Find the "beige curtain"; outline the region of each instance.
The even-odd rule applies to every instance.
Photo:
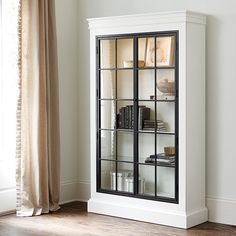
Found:
[[[56,43],[54,0],[20,0],[19,15],[19,94],[17,116],[17,148],[16,152],[17,164],[16,176],[17,188],[17,215],[22,216],[27,216],[38,215],[59,209],[59,181],[60,177],[59,170],[60,153],[59,132],[58,88],[57,60]]]

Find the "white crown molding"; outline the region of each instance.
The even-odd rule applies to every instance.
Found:
[[[89,25],[89,29],[108,28],[119,26],[120,27],[128,25],[131,26],[143,25],[164,24],[185,22],[201,24],[205,25],[206,23],[206,16],[200,13],[185,10],[183,11],[167,12],[163,12],[144,14],[131,15],[115,16],[110,17],[92,18],[87,19]]]

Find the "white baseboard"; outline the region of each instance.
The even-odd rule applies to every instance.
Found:
[[[79,201],[86,202],[89,200],[90,196],[90,182],[86,181],[79,181],[78,184],[78,193],[77,197]]]
[[[81,201],[86,202],[89,198],[90,187],[90,183],[85,181],[71,180],[67,181],[61,181],[60,200],[60,204],[63,204],[75,201]],[[16,205],[16,192],[15,188],[10,188],[8,189],[0,189],[0,214],[4,214],[10,212],[15,211]]]
[[[63,204],[75,201],[80,201],[85,202],[89,199],[90,193],[90,183],[86,181],[70,180],[68,181],[63,181],[61,182],[60,199],[60,204]]]
[[[14,211],[16,207],[16,192],[15,188],[11,188],[7,189],[4,189],[0,190],[0,212],[1,214],[5,212]]]
[[[60,186],[60,204],[68,203],[69,202],[76,201],[78,193],[78,180],[69,180],[67,181],[61,181]]]
[[[75,201],[81,201],[85,202],[89,199],[90,193],[90,183],[85,181],[71,180],[67,181],[61,181],[60,188],[61,186],[60,195],[60,204],[62,204]],[[0,212],[1,214],[5,212],[13,211],[15,210],[16,202],[16,192],[15,188],[11,188],[7,189],[0,189]]]
[[[207,197],[207,206],[209,210],[209,221],[212,222],[226,224],[232,225],[236,225],[236,200],[228,199],[223,199],[211,197]]]

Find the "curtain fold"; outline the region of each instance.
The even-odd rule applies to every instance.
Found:
[[[60,149],[59,126],[59,107],[58,84],[57,51],[55,21],[55,5],[54,0],[20,0],[18,29],[19,41],[19,59],[18,63],[19,69],[19,93],[17,107],[17,142],[16,159],[17,163],[16,170],[17,196],[17,216],[27,216],[38,215],[59,209],[60,175]]]

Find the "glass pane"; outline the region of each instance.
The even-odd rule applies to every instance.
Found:
[[[175,197],[175,169],[173,168],[166,167],[162,167],[158,166],[157,169],[157,181],[156,179],[157,187],[157,196],[159,196],[173,198]]]
[[[101,123],[100,125],[102,129],[114,129],[116,126],[116,118],[115,105],[115,101],[101,101],[100,110],[101,108]]]
[[[128,161],[132,162],[133,160],[133,133],[131,132],[119,132],[121,131],[117,132],[117,159],[121,161]]]
[[[116,162],[110,161],[101,161],[101,189],[115,190],[116,188],[116,187],[112,181],[112,179],[111,177],[113,172],[115,171],[116,167]]]
[[[118,183],[117,190],[119,191],[123,191],[133,193],[134,189],[133,174],[133,163],[119,163],[118,164],[117,182]]]
[[[175,165],[175,136],[173,135],[164,135],[158,134],[156,137],[157,156],[157,161],[158,165],[170,166],[174,167]]]
[[[139,38],[138,41],[138,66],[139,68],[143,68],[145,65],[146,56],[146,52],[147,38]]]
[[[138,115],[138,126],[140,131],[154,131],[154,129],[150,128],[147,124],[146,126],[147,121],[156,119],[155,118],[155,102],[151,101],[147,102],[139,102]]]
[[[115,160],[116,158],[116,136],[114,131],[106,131],[102,130],[101,133],[101,157],[102,159],[106,159]]]
[[[146,40],[146,44],[145,49],[146,47],[145,54],[145,67],[154,67],[155,65],[155,46],[154,42],[155,42],[154,38],[147,38]]]
[[[122,70],[117,72],[117,98],[120,99],[133,99],[133,70]]]
[[[139,70],[139,79],[138,83],[139,91],[139,99],[144,100],[154,100],[155,98],[155,79],[154,70],[150,70],[152,69],[148,70]]]
[[[139,162],[142,163],[149,163],[154,164],[155,160],[153,158],[155,155],[155,134],[153,134],[139,133]]]
[[[118,101],[117,104],[117,128],[120,129],[133,129],[134,121],[134,109],[133,102],[123,101]]]
[[[156,123],[157,127],[157,131],[162,132],[169,132],[174,133],[175,131],[175,103],[173,102],[157,102],[157,107],[156,111],[157,111],[156,117],[157,119]]]
[[[139,194],[142,194],[155,196],[155,168],[154,166],[144,165],[139,165]]]
[[[157,37],[156,40],[156,66],[161,66],[159,67],[166,66],[174,66],[174,50],[175,40],[174,36],[166,36],[164,37]]]
[[[104,70],[106,71],[101,71],[101,86],[100,84],[101,88],[101,98],[103,98],[114,99],[116,95],[116,91],[115,72],[111,70]]]
[[[157,99],[164,100],[174,100],[175,98],[175,70],[173,69],[159,69],[161,70],[157,70],[157,81],[156,85]]]
[[[120,68],[132,68],[133,66],[133,40],[132,38],[130,39],[118,39],[117,42],[117,67]]]
[[[115,68],[115,40],[101,40],[100,43],[100,67],[103,68]]]

